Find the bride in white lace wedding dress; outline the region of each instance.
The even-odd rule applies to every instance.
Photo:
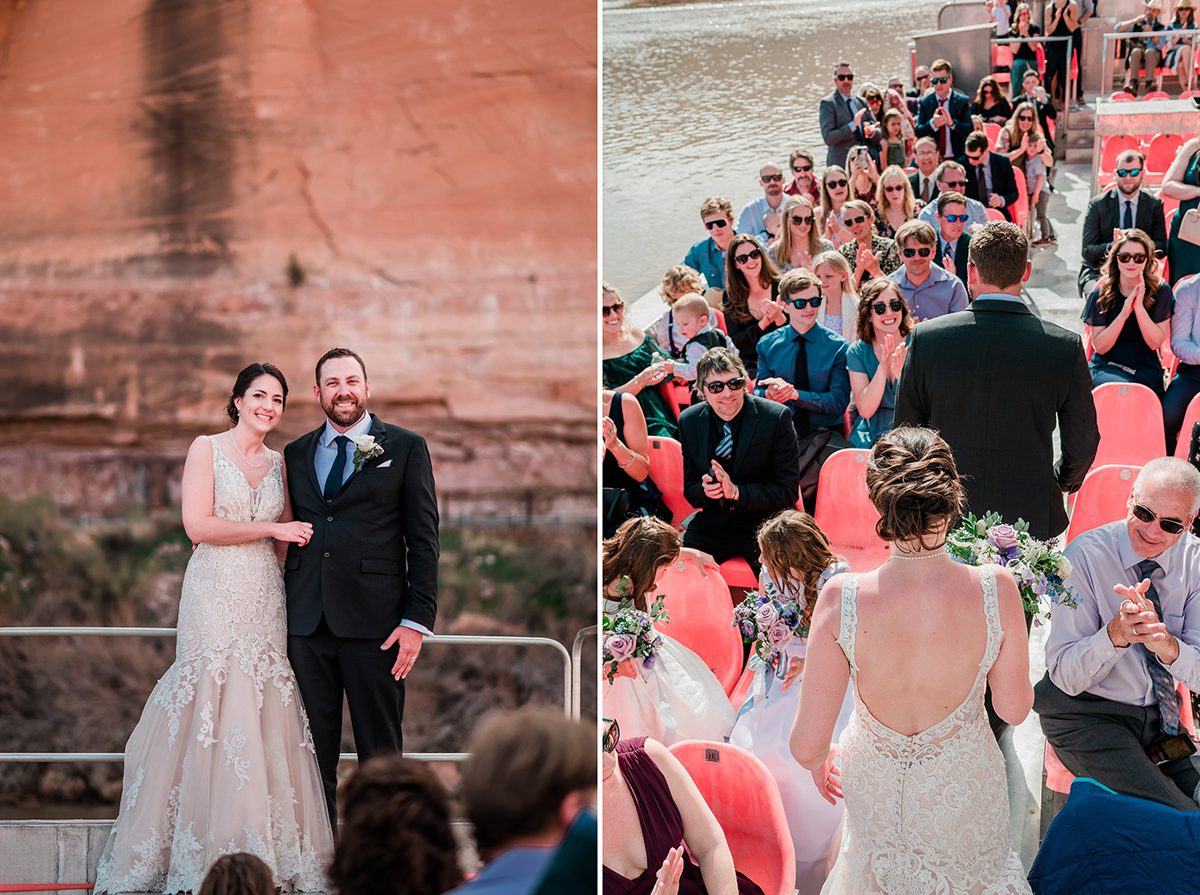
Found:
[[[1005,765],[984,710],[985,687],[991,685],[994,710],[1008,723],[1020,723],[1032,705],[1027,638],[1017,586],[1010,573],[996,566],[970,568],[952,561],[943,548],[948,524],[960,512],[961,490],[948,446],[929,429],[896,429],[873,447],[867,474],[868,490],[883,519],[880,534],[893,543],[893,556],[875,572],[833,578],[819,598],[810,635],[807,667],[791,742],[793,753],[830,801],[844,794],[846,811],[841,850],[821,894],[882,893],[889,895],[996,895],[1031,892],[1009,838]],[[855,711],[841,739],[840,757],[828,744],[848,679],[853,683]]]
[[[196,439],[187,457],[183,487],[184,525],[196,546],[185,573],[179,611],[176,660],[153,690],[125,749],[124,791],[118,818],[98,864],[96,893],[196,892],[209,866],[221,855],[244,850],[264,859],[284,892],[326,892],[325,868],[332,853],[332,837],[312,739],[287,655],[284,590],[272,539],[306,542],[312,530],[305,522],[279,522],[287,502],[281,455],[262,446],[263,436],[278,423],[287,391],[281,374],[271,366],[255,364],[243,371],[234,387],[231,414],[239,423],[230,433]]]

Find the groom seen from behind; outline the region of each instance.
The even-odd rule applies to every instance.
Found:
[[[380,752],[401,752],[404,682],[435,622],[439,549],[438,512],[430,456],[425,440],[414,432],[381,421],[366,410],[371,387],[361,357],[346,348],[332,348],[317,363],[314,393],[327,417],[323,425],[285,447],[291,505],[296,518],[313,525],[313,536],[307,546],[289,545],[285,566],[289,634],[288,651],[310,722],[329,813],[336,829],[336,773],[340,749],[343,697],[348,702],[355,744],[361,762]]]

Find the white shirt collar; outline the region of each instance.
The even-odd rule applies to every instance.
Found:
[[[339,433],[333,426],[331,422],[327,419],[320,438],[320,444],[324,447],[330,447],[337,436],[343,434],[352,439],[356,436],[368,434],[374,420],[368,411],[357,424],[344,433]]]

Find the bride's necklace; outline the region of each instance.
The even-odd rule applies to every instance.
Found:
[[[905,554],[896,552],[892,552],[889,561],[894,560],[924,560],[948,555],[943,545],[942,548],[931,552],[919,554]]]
[[[263,454],[258,463],[251,463],[244,452],[239,445],[236,438],[232,432],[230,434],[233,445],[248,467],[252,469],[260,469],[265,463],[269,455],[264,449]]]

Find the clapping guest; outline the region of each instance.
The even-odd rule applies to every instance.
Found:
[[[1008,101],[1002,94],[998,83],[993,76],[989,75],[981,79],[975,96],[970,108],[971,116],[979,116],[986,123],[1005,124],[1011,116],[1012,110]]]
[[[821,181],[821,196],[820,221],[823,236],[837,248],[854,238],[842,221],[844,205],[849,197],[849,178],[844,169],[838,166],[831,166],[823,173]]]
[[[840,335],[849,343],[855,339],[858,297],[852,286],[852,276],[849,264],[838,251],[825,251],[814,258],[811,270],[820,280],[824,300],[819,309],[818,323]]]
[[[1047,215],[1047,210],[1050,194],[1048,179],[1048,170],[1053,161],[1052,154],[1041,131],[1034,108],[1028,104],[1021,105],[998,135],[995,152],[1006,154],[1014,169],[1019,167],[1023,172],[1026,180],[1029,212],[1036,215],[1041,233],[1040,238],[1033,245],[1056,243],[1056,236]]]
[[[969,252],[970,236],[964,232],[969,216],[966,211],[966,198],[959,193],[953,191],[940,194],[936,202],[938,246],[935,260],[945,271],[955,275],[966,288],[967,267]]]
[[[1179,366],[1164,395],[1163,406],[1167,454],[1174,453],[1177,437],[1187,438],[1189,433],[1180,432],[1188,405],[1193,397],[1200,392],[1200,274],[1194,274],[1177,282],[1173,290],[1175,303],[1171,324],[1170,341],[1172,351],[1179,360]]]
[[[755,238],[747,234],[737,234],[730,243],[727,255],[724,313],[728,332],[752,378],[757,375],[757,343],[762,336],[784,325],[785,319],[782,308],[777,301],[777,286],[779,275],[770,258]]]
[[[884,238],[894,238],[896,231],[916,214],[915,201],[909,179],[900,166],[892,165],[881,174],[875,200],[875,222],[878,235]]]
[[[814,257],[822,252],[833,250],[833,244],[820,236],[814,203],[805,195],[790,197],[784,206],[782,234],[780,238],[770,245],[769,254],[776,267],[781,273],[796,268],[811,269]]]
[[[1109,382],[1136,382],[1149,387],[1161,398],[1163,394],[1163,369],[1157,352],[1168,335],[1174,304],[1171,288],[1161,278],[1152,240],[1143,230],[1134,229],[1122,232],[1122,238],[1113,245],[1103,267],[1100,283],[1088,296],[1082,315],[1085,325],[1084,337],[1095,349],[1090,364],[1094,386]]]
[[[678,356],[682,351],[687,339],[678,331],[673,310],[674,303],[682,296],[694,293],[703,294],[705,290],[703,280],[697,271],[684,265],[674,265],[666,270],[658,293],[668,307],[661,316],[645,330],[646,334],[656,342],[659,347],[672,357]],[[715,325],[715,319],[709,325]]]
[[[923,96],[919,103],[916,128],[917,137],[930,136],[935,139],[942,159],[961,157],[964,152],[964,142],[973,129],[970,117],[970,101],[966,94],[953,88],[953,72],[951,64],[946,59],[938,59],[930,66],[933,91]]]
[[[1037,42],[1010,45],[1013,52],[1013,61],[1010,72],[1010,85],[1015,99],[1025,86],[1024,78],[1027,71],[1032,70],[1036,73],[1036,54]],[[1017,4],[1014,20],[1007,37],[1017,39],[1028,39],[1040,36],[1042,32],[1039,26],[1032,23],[1032,10],[1030,4],[1022,2]]]
[[[654,387],[672,375],[671,361],[661,353],[658,345],[641,330],[626,321],[624,300],[614,286],[604,283],[602,290],[603,387],[635,396],[642,408],[650,436],[677,437],[678,431],[673,416],[662,397]]]
[[[935,177],[939,195],[943,192],[955,192],[964,196],[968,218],[966,228],[968,233],[973,233],[988,222],[987,211],[981,202],[964,195],[967,182],[963,166],[952,160],[941,162],[936,170]],[[934,202],[923,207],[917,217],[937,229],[937,208]]]
[[[900,267],[896,243],[892,240],[876,235],[874,228],[874,211],[865,201],[851,200],[846,203],[843,214],[844,220],[854,240],[843,245],[839,250],[850,266],[856,291],[868,278],[888,275]]]
[[[1082,240],[1082,263],[1079,275],[1079,295],[1085,298],[1101,275],[1100,268],[1108,255],[1114,239],[1119,239],[1122,231],[1137,228],[1149,234],[1154,241],[1157,255],[1161,257],[1167,251],[1168,243],[1162,200],[1143,188],[1145,173],[1144,156],[1138,149],[1121,152],[1115,160],[1115,186],[1090,200],[1085,215]]]
[[[847,364],[854,405],[853,421],[849,440],[854,447],[868,448],[893,426],[897,386],[907,353],[906,339],[914,325],[907,305],[896,284],[886,279],[876,279],[865,284],[859,304],[857,319],[857,340],[848,349]]]
[[[803,149],[794,149],[789,156],[789,163],[793,176],[784,188],[784,193],[791,196],[802,195],[807,196],[815,205],[820,203],[820,190],[814,170],[814,159],[811,153]]]

